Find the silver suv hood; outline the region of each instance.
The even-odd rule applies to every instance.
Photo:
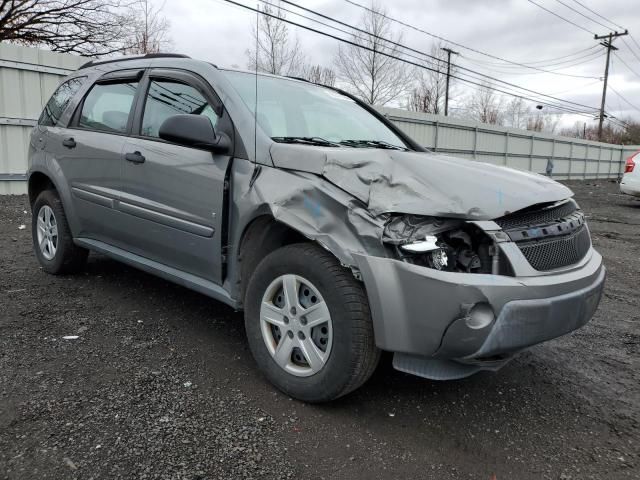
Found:
[[[480,220],[494,219],[536,204],[563,200],[573,195],[570,189],[546,177],[532,173],[448,156],[430,153],[374,149],[332,148],[273,143],[270,151],[273,162],[276,167],[318,174],[363,202],[373,214],[397,213],[450,217]]]

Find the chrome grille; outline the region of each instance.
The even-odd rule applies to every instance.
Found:
[[[578,209],[577,205],[574,201],[570,200],[558,206],[548,208],[519,212],[505,216],[495,220],[498,225],[505,230],[530,226],[539,226],[553,223],[570,215]]]
[[[571,234],[538,241],[518,242],[518,246],[533,268],[539,271],[547,271],[572,265],[582,260],[587,253],[591,245],[590,237],[588,228],[583,224],[580,228]]]

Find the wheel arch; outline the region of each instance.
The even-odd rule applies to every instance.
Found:
[[[313,241],[292,227],[277,220],[269,213],[262,213],[251,220],[245,227],[241,236],[238,251],[237,261],[239,265],[238,272],[238,297],[241,302],[243,301],[247,286],[252,274],[262,259],[274,251],[289,244],[305,242],[313,243]]]
[[[353,253],[386,255],[381,239],[384,219],[372,217],[363,205],[349,194],[315,175],[276,168],[256,167],[248,162],[235,162],[231,176],[232,192],[229,237],[226,242],[225,259],[228,267],[223,286],[241,307],[248,280],[262,258],[277,249],[292,243],[314,243],[331,253],[343,265],[358,270]]]
[[[52,189],[57,191],[57,188],[49,176],[42,172],[36,171],[31,174],[28,179],[28,193],[29,203],[32,207],[37,197],[41,192],[45,190]]]
[[[60,181],[57,177],[47,170],[39,168],[33,168],[29,171],[27,180],[28,188],[28,195],[30,206],[32,207],[38,195],[44,190],[51,189],[56,191],[62,203],[63,207],[72,235],[75,236],[79,228],[79,223],[73,205],[70,186],[65,181]]]

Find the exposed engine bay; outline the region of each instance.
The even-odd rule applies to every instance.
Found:
[[[410,263],[442,271],[472,273],[492,273],[496,274],[500,272],[499,257],[499,250],[493,239],[474,224],[459,220],[413,215],[392,216],[385,226],[383,237],[383,242],[394,249],[398,258]]]

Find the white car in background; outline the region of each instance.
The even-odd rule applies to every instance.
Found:
[[[640,197],[640,164],[640,150],[629,157],[626,162],[625,169],[620,185],[620,189],[622,193]]]

